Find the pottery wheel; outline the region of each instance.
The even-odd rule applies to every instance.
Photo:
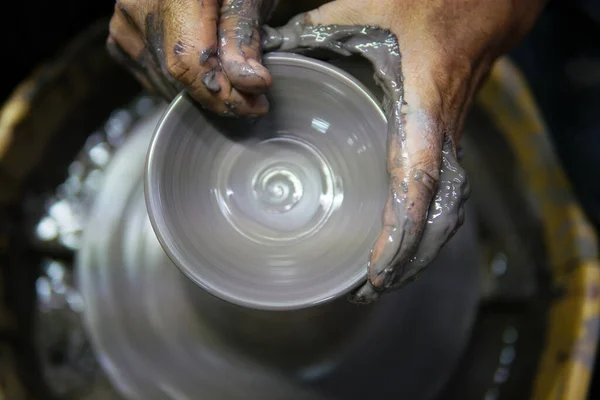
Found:
[[[432,399],[450,378],[468,341],[477,306],[477,277],[476,236],[469,212],[464,226],[417,283],[378,302],[373,309],[370,320],[337,367],[309,384],[300,380],[283,379],[273,371],[264,369],[223,345],[208,333],[200,310],[194,308],[188,295],[191,282],[200,283],[212,293],[227,293],[224,283],[237,273],[243,277],[235,283],[234,292],[243,295],[232,300],[265,306],[283,301],[291,309],[303,302],[319,302],[321,292],[333,295],[357,281],[364,272],[364,261],[353,252],[368,251],[367,241],[379,231],[379,198],[373,198],[362,215],[334,214],[350,196],[351,181],[336,189],[337,174],[352,177],[352,164],[340,169],[344,162],[342,153],[333,154],[305,143],[274,142],[264,137],[265,150],[274,145],[284,152],[288,145],[298,146],[293,152],[303,154],[309,165],[316,165],[323,184],[314,189],[301,182],[301,193],[316,193],[324,197],[323,206],[312,214],[317,222],[302,220],[302,216],[293,217],[288,225],[289,236],[271,237],[267,228],[261,231],[260,241],[297,241],[299,230],[304,232],[303,241],[315,235],[297,226],[316,226],[322,229],[333,217],[347,229],[347,247],[336,250],[329,260],[347,259],[349,273],[338,286],[332,278],[325,285],[309,293],[300,289],[310,278],[311,269],[294,271],[293,279],[282,277],[282,282],[291,281],[298,289],[289,296],[283,290],[274,292],[277,297],[257,296],[257,289],[265,284],[255,270],[226,271],[227,278],[194,279],[194,269],[181,274],[164,252],[153,230],[145,207],[143,182],[146,151],[159,116],[157,114],[134,127],[126,144],[120,148],[106,173],[104,186],[96,200],[77,261],[79,287],[86,304],[85,324],[101,364],[124,397],[130,399],[196,399],[200,393],[206,400],[237,399],[318,399],[321,393],[330,399],[391,398]],[[245,186],[248,194],[267,193],[268,210],[294,210],[288,206],[311,207],[299,203],[298,173],[291,167],[284,173],[269,170],[271,163],[266,162],[255,171],[238,155],[242,176],[267,176],[251,183],[224,180],[219,176],[227,167],[208,175],[214,182]],[[207,193],[184,193],[189,198],[210,196],[217,208],[230,200],[218,197],[228,195],[216,186]],[[358,138],[357,153],[370,157],[373,147],[385,145],[373,138]],[[221,227],[211,223],[205,230],[221,239],[227,239]],[[200,224],[205,220],[203,215],[183,213],[179,218]],[[245,293],[236,286],[248,278],[255,278],[255,286]],[[238,207],[240,211],[257,205],[228,203],[227,207]],[[177,168],[177,160],[173,159],[167,170]],[[285,159],[292,165],[298,164],[291,155]],[[349,237],[359,228],[359,240]],[[355,186],[355,190],[365,190],[364,184]],[[339,269],[327,272],[339,277]],[[335,199],[339,189],[344,197]],[[256,258],[250,262],[269,262]],[[263,160],[270,161],[267,150]],[[229,156],[227,163],[237,158]],[[231,172],[237,166],[231,162]],[[256,221],[246,221],[251,227]],[[199,181],[208,177],[196,176]],[[318,258],[327,256],[317,252]]]

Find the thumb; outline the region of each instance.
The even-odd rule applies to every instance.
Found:
[[[402,60],[400,75],[402,82],[394,82],[403,85],[403,92],[400,101],[392,101],[392,109],[388,110],[388,170],[390,174],[390,195],[383,214],[383,228],[373,247],[369,264],[369,284],[380,290],[402,279],[405,264],[415,252],[424,231],[431,204],[438,187],[442,148],[446,131],[442,116],[443,101],[440,96],[440,78],[437,73],[439,65],[433,61],[437,58],[432,56],[426,46]],[[338,0],[324,5],[304,15],[305,24],[316,25],[354,25],[387,27],[384,21],[373,21],[370,13],[360,12],[360,2]],[[371,59],[376,69],[391,69],[395,66],[377,65],[378,60]]]

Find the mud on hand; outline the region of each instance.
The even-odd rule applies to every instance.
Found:
[[[375,27],[332,25],[313,25],[307,15],[303,14],[296,17],[283,27],[276,29],[264,27],[264,49],[306,53],[317,49],[330,51],[342,55],[358,54],[370,61],[374,69],[376,82],[383,89],[385,96],[384,106],[388,121],[388,159],[387,166],[390,178],[389,195],[382,218],[383,228],[372,249],[368,267],[368,281],[349,297],[356,303],[369,303],[377,299],[384,292],[397,289],[417,278],[461,225],[464,219],[464,204],[470,192],[467,176],[457,160],[454,138],[439,129],[442,124],[431,121],[430,115],[414,115],[421,135],[415,138],[407,135],[401,56],[395,35],[388,31]]]
[[[259,28],[274,8],[276,0],[117,0],[113,16],[110,22],[110,32],[107,45],[112,56],[126,67],[146,88],[170,101],[181,91],[186,90],[201,106],[223,115],[262,115],[268,111],[268,103],[264,94],[271,84],[271,77],[267,69],[261,65],[260,35]]]

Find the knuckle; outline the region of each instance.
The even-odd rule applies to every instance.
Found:
[[[132,11],[136,10],[136,4],[126,0],[119,0],[115,5],[115,12],[114,16],[121,18],[125,22],[133,27],[138,27],[132,15]]]
[[[413,180],[418,183],[425,187],[428,191],[432,193],[437,188],[439,179],[439,170],[430,168],[424,165],[416,165],[411,175]]]
[[[186,61],[175,59],[171,60],[167,64],[167,70],[170,75],[177,80],[185,84],[189,84],[193,82],[190,79],[192,67]]]

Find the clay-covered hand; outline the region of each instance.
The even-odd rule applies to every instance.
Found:
[[[226,115],[260,115],[268,112],[268,103],[264,94],[271,83],[271,75],[261,64],[260,37],[260,27],[263,21],[273,9],[276,0],[117,0],[111,21],[108,48],[112,55],[123,64],[149,89],[170,100],[183,89],[203,106],[215,112]]]
[[[340,54],[359,54],[370,60],[375,69],[375,76],[387,97],[385,106],[388,118],[388,171],[390,175],[390,193],[383,215],[383,229],[372,249],[369,265],[368,281],[351,296],[355,302],[367,303],[376,299],[384,292],[398,288],[415,279],[433,259],[462,223],[464,216],[463,203],[470,193],[467,177],[457,161],[457,144],[465,118],[476,92],[496,58],[516,43],[528,30],[543,7],[545,0],[427,0],[337,0],[295,18],[279,29],[266,28],[264,38],[265,48],[289,51],[301,51],[314,48],[327,49]]]

